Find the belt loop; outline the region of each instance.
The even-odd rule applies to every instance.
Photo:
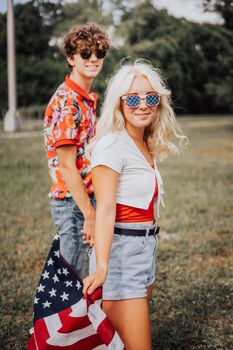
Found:
[[[149,237],[149,233],[150,229],[148,228],[146,228],[146,233],[145,237],[148,238]]]

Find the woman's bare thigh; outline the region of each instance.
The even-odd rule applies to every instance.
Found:
[[[150,323],[148,303],[147,298],[134,298],[136,299],[118,300],[117,301],[107,300],[103,301],[103,309],[111,323],[118,333],[122,340],[127,350],[151,350],[151,338]]]

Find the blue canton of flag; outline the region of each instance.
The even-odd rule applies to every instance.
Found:
[[[41,276],[34,301],[34,322],[38,319],[48,316],[63,310],[80,300],[82,297],[82,283],[79,279],[76,272],[73,269],[60,255],[59,242],[59,236],[56,235],[54,240]]]

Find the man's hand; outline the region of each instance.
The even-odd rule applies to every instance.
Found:
[[[88,245],[93,246],[94,244],[94,236],[95,222],[95,218],[88,218],[90,219],[86,219],[85,218],[82,232],[83,236],[83,240],[85,244],[90,244]]]
[[[88,245],[93,246],[94,244],[95,223],[95,211],[94,206],[91,214],[88,215],[88,217],[84,217],[84,221],[82,233],[83,235],[83,242],[86,244],[90,244]]]

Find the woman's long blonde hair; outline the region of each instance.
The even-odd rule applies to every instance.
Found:
[[[171,106],[170,95],[170,90],[168,90],[161,78],[157,69],[153,68],[150,64],[141,59],[137,59],[136,61],[122,65],[119,70],[115,73],[109,81],[108,86],[105,93],[105,97],[100,117],[97,123],[96,133],[90,142],[86,151],[88,158],[90,158],[91,151],[97,141],[110,132],[115,132],[124,129],[124,117],[121,110],[120,97],[127,94],[133,81],[136,76],[145,76],[151,84],[154,90],[161,95],[160,103],[157,109],[156,116],[150,125],[145,129],[144,138],[150,151],[157,160],[161,160],[167,156],[169,152],[177,154],[182,147],[187,143],[187,138],[182,132],[176,121],[174,112]],[[172,143],[170,140],[173,135],[179,139],[179,147]]]

